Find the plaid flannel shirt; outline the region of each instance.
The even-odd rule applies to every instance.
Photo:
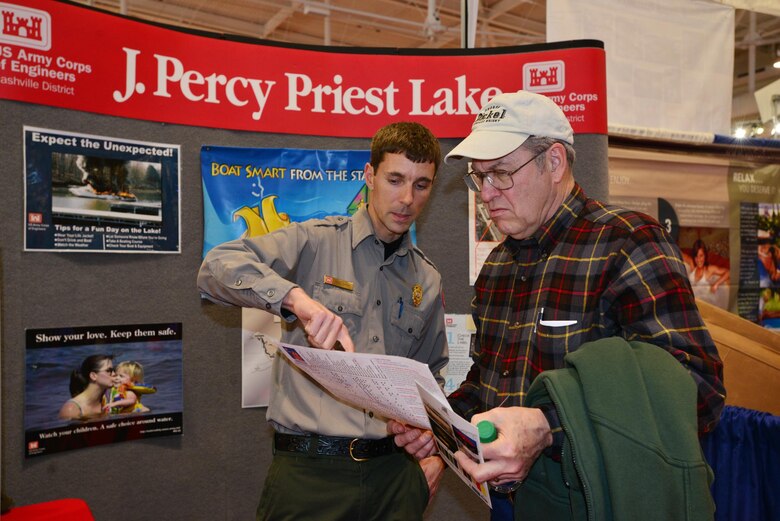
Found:
[[[722,364],[715,346],[698,312],[679,250],[659,223],[649,216],[587,199],[577,184],[556,214],[529,238],[522,241],[508,238],[490,253],[476,282],[472,310],[477,330],[473,365],[461,387],[449,396],[453,409],[466,418],[498,406],[523,406],[531,382],[540,372],[564,367],[564,356],[586,342],[612,336],[652,343],[666,350],[688,369],[697,384],[699,428],[701,433],[710,431],[717,423],[725,398],[725,389],[722,383]]]

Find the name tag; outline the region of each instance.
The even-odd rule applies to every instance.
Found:
[[[340,279],[328,275],[324,275],[323,282],[328,285],[334,286],[349,291],[353,291],[354,286],[353,282]]]

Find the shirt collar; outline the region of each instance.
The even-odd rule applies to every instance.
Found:
[[[571,191],[552,218],[543,224],[527,239],[519,240],[508,237],[505,242],[508,249],[514,256],[520,248],[535,244],[543,252],[551,252],[565,232],[572,224],[584,207],[587,199],[581,187],[576,182]]]
[[[372,222],[369,214],[367,205],[362,205],[352,217],[353,226],[352,237],[352,248],[354,249],[365,239],[372,237],[381,242],[381,240],[376,236]],[[404,235],[404,237],[396,252],[397,255],[405,255],[413,246],[410,239],[411,234],[407,231]]]

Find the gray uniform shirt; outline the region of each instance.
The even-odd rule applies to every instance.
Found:
[[[384,261],[384,245],[375,235],[367,210],[363,207],[351,218],[335,217],[292,224],[270,234],[227,242],[212,249],[203,261],[198,278],[198,286],[202,296],[218,303],[263,309],[283,317],[282,342],[308,346],[302,325],[295,315],[281,308],[282,300],[291,289],[299,287],[342,318],[353,340],[357,352],[403,356],[428,364],[434,375],[441,381],[439,373],[448,360],[440,275],[428,259],[412,245],[407,234],[396,252]],[[387,436],[386,419],[338,401],[281,357],[276,355],[273,368],[273,385],[267,417],[277,430],[285,432],[310,432],[324,435],[380,439]],[[352,283],[352,289],[345,289],[343,282]]]

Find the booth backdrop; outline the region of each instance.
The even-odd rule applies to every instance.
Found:
[[[102,58],[117,32],[101,28],[101,54],[84,48],[75,23],[72,29],[53,38],[54,44],[74,46],[56,51],[62,57],[94,56],[102,65],[92,71],[88,87],[96,92],[93,106],[82,94],[73,107],[67,94],[35,97],[20,79],[17,85],[0,84],[0,139],[4,151],[0,169],[0,301],[2,305],[2,489],[18,506],[68,497],[85,499],[97,520],[200,519],[252,520],[271,457],[271,439],[264,408],[241,409],[241,310],[200,301],[195,283],[203,246],[203,209],[199,156],[203,144],[248,147],[368,150],[370,133],[358,133],[359,137],[307,135],[303,124],[300,133],[235,128],[235,119],[224,117],[225,126],[198,123],[198,117],[211,108],[202,104],[168,112],[159,100],[138,100],[135,106],[144,113],[137,117],[123,104],[123,114],[99,109],[101,85],[114,80],[121,65]],[[86,448],[31,458],[24,457],[25,329],[34,328],[181,322],[183,335],[183,435]],[[142,141],[180,145],[181,252],[167,255],[24,251],[25,211],[24,126]],[[462,177],[467,166],[463,163],[440,168],[430,203],[417,223],[418,244],[442,272],[447,313],[469,313],[467,193]],[[605,112],[601,132],[579,131],[575,138],[578,157],[575,176],[590,196],[607,199],[607,142]],[[488,519],[487,507],[456,478],[449,473],[426,518],[434,520]],[[235,58],[214,50],[224,48],[225,39],[204,39],[202,59],[216,66]],[[255,41],[257,48],[243,42],[241,52],[254,57],[249,66],[261,68],[268,48]],[[520,71],[493,66],[492,72],[516,89],[523,87]],[[154,40],[143,37],[147,26],[132,21],[136,41],[121,45],[149,46],[163,41],[157,33]],[[28,1],[33,8],[77,9],[69,4]],[[461,136],[441,132],[443,149],[449,152]],[[450,75],[466,74],[457,56],[444,56],[456,69]],[[415,119],[404,115],[371,119],[373,129],[392,119]],[[86,9],[69,16],[80,22],[96,14]],[[527,49],[535,52],[560,51],[565,45]],[[54,16],[52,25],[63,28],[66,19]],[[592,72],[602,84],[604,68]],[[168,31],[179,39],[182,34],[155,26],[154,31]],[[420,120],[441,125],[437,118],[427,117]],[[499,51],[523,54],[525,48]],[[346,55],[341,60],[351,62],[354,56]],[[176,121],[177,116],[196,122]]]

